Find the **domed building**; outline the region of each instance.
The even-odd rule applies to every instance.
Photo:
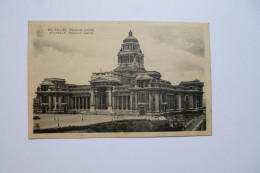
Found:
[[[105,72],[93,72],[90,81],[90,85],[82,85],[66,84],[65,79],[51,78],[46,78],[39,86],[36,92],[37,96],[34,100],[34,112],[69,113],[103,114],[115,113],[119,115],[124,114],[137,114],[142,115],[168,112],[170,114],[187,114],[198,115],[203,113],[203,89],[204,83],[198,80],[190,81],[184,81],[177,85],[173,85],[168,81],[161,79],[161,74],[156,71],[147,71],[144,66],[144,55],[141,50],[138,40],[133,35],[132,31],[130,31],[128,36],[124,39],[118,54],[118,62],[117,66],[113,71]]]
[[[129,36],[124,39],[120,50],[118,54],[118,67],[113,71],[117,72],[118,75],[123,82],[128,84],[133,80],[134,80],[137,74],[140,73],[146,72],[145,68],[144,67],[144,56],[140,48],[139,42],[138,41],[133,35],[132,31],[130,31],[129,34]]]

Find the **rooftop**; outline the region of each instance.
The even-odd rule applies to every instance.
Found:
[[[123,42],[123,43],[130,42],[134,42],[138,43],[138,41],[133,35],[132,31],[130,29],[129,36],[124,39]]]

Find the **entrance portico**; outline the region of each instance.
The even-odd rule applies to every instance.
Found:
[[[107,87],[101,86],[103,87],[96,87],[95,98],[96,102],[95,107],[95,109],[99,109],[104,110],[112,111],[112,91],[111,87]]]
[[[100,72],[98,73],[93,73],[92,77],[90,82],[92,87],[91,89],[91,93],[94,93],[94,98],[92,99],[91,100],[92,109],[89,111],[102,110],[106,110],[110,112],[112,112],[112,94],[113,86],[117,86],[122,84],[121,83],[116,74],[117,73],[111,72]]]

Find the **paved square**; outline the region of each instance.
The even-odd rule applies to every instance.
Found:
[[[157,120],[159,119],[152,116],[147,116],[127,115],[114,116],[110,115],[93,115],[73,114],[36,114],[33,116],[37,116],[41,118],[38,120],[34,120],[34,123],[38,123],[40,128],[41,129],[45,129],[61,127],[74,126],[82,126],[100,123],[112,121],[117,120],[123,120],[142,119]]]

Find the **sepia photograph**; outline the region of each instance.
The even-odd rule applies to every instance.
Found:
[[[204,173],[260,173],[260,118],[258,108],[260,97],[260,75],[259,71],[260,63],[260,1],[241,0],[237,1],[209,1],[205,0],[195,1],[142,1],[134,0],[125,2],[117,0],[108,1],[32,0],[1,0],[0,4],[1,30],[0,48],[1,106],[0,173],[57,173],[111,173]]]
[[[28,126],[30,139],[45,138],[81,138],[126,137],[159,137],[212,135],[211,80],[209,23],[142,22],[127,22],[53,21],[29,21],[28,28]]]

